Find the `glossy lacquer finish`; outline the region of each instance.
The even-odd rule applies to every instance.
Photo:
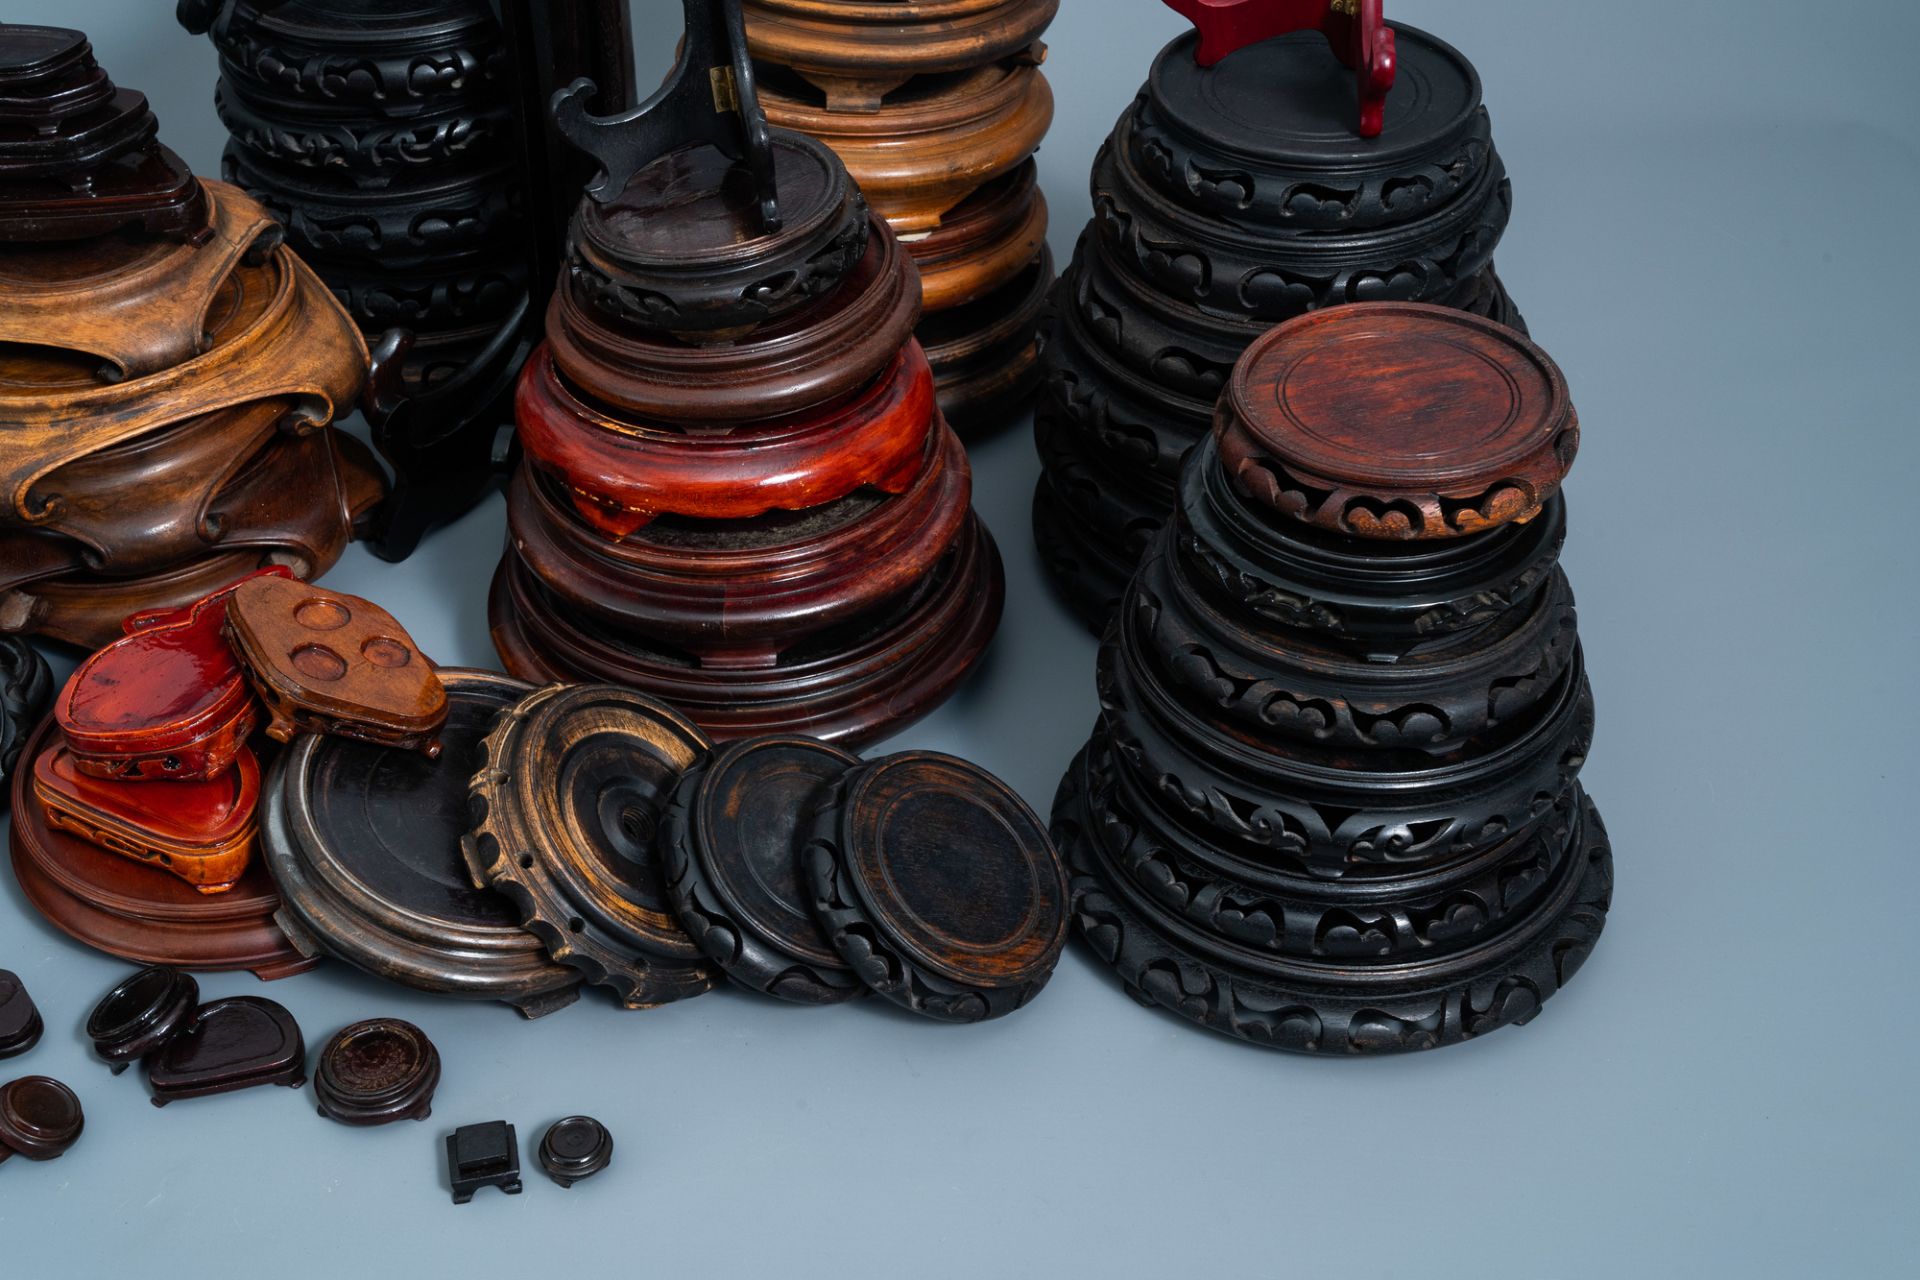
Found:
[[[125,624],[129,634],[96,652],[77,668],[57,700],[55,717],[76,769],[94,777],[124,781],[155,779],[178,781],[213,779],[224,773],[242,749],[257,720],[252,689],[225,635],[227,606],[238,583],[232,583],[181,610],[132,615]],[[285,567],[259,571],[265,576],[291,578]]]

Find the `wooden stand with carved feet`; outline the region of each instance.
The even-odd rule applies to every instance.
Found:
[[[1433,1048],[1527,1020],[1576,973],[1602,930],[1610,900],[1612,865],[1605,829],[1578,781],[1594,729],[1571,592],[1557,565],[1566,519],[1559,487],[1578,445],[1578,425],[1557,367],[1515,331],[1441,307],[1386,303],[1321,311],[1286,323],[1248,349],[1221,399],[1218,427],[1195,448],[1182,473],[1177,513],[1154,540],[1110,626],[1099,658],[1100,722],[1059,788],[1053,835],[1071,865],[1078,930],[1140,1001],[1252,1043],[1306,1052],[1345,1054]]]
[[[921,296],[912,265],[888,226],[870,213],[834,152],[812,138],[764,128],[743,41],[711,12],[691,5],[689,38],[678,75],[646,111],[612,121],[585,116],[576,94],[557,105],[560,126],[606,169],[576,213],[564,276],[549,308],[546,341],[526,364],[516,396],[524,463],[509,488],[509,546],[494,582],[490,610],[494,641],[508,670],[528,680],[624,683],[669,701],[718,738],[795,730],[858,745],[898,730],[943,701],[983,653],[1002,611],[1003,573],[992,541],[971,510],[971,471],[936,402],[935,376],[912,334]],[[709,72],[726,74],[741,103],[737,119],[713,116]]]
[[[1239,353],[1270,326],[1313,310],[1355,301],[1430,301],[1525,328],[1493,269],[1493,253],[1507,222],[1511,195],[1473,67],[1451,46],[1411,27],[1381,28],[1391,68],[1378,137],[1363,138],[1355,106],[1356,63],[1364,69],[1373,38],[1349,47],[1350,24],[1378,23],[1378,3],[1359,6],[1352,22],[1280,0],[1168,0],[1212,34],[1185,34],[1161,51],[1143,88],[1095,159],[1091,183],[1095,215],[1061,279],[1043,342],[1045,379],[1034,428],[1044,471],[1035,495],[1034,528],[1048,574],[1066,602],[1096,631],[1111,615],[1133,567],[1173,505],[1182,460],[1208,430],[1216,399]],[[1240,47],[1267,23],[1311,20],[1329,31],[1303,30]]]
[[[79,31],[0,24],[0,276],[0,435],[0,633],[36,634],[92,648],[110,641],[130,612],[185,605],[257,567],[280,564],[304,579],[326,572],[385,495],[384,480],[368,449],[329,426],[355,404],[366,378],[367,352],[358,332],[318,279],[283,243],[283,231],[264,208],[235,187],[195,179],[157,139],[157,124],[142,94],[113,86]]]

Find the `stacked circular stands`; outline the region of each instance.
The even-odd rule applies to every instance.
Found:
[[[1040,38],[1057,11],[1057,0],[747,0],[745,11],[749,44],[759,70],[759,97],[771,123],[815,136],[835,148],[867,197],[905,243],[922,276],[926,307],[917,332],[935,371],[942,409],[962,428],[993,425],[1030,394],[1038,380],[1037,326],[1052,279],[1052,260],[1046,247],[1047,206],[1037,184],[1033,156],[1053,119],[1053,95],[1038,66],[1046,54]]]
[[[1248,349],[1222,398],[1217,433],[1197,446],[1183,473],[1179,508],[1133,579],[1098,659],[1102,719],[1060,786],[1053,835],[1073,868],[1077,927],[1138,998],[1225,1034],[1284,1049],[1337,1054],[1430,1048],[1530,1019],[1577,971],[1601,932],[1611,896],[1612,859],[1600,818],[1579,784],[1595,718],[1567,579],[1556,566],[1566,524],[1559,485],[1577,450],[1579,428],[1557,367],[1514,330],[1431,305],[1377,304],[1332,309],[1286,323]]]
[[[380,471],[365,447],[329,427],[362,391],[368,354],[358,332],[318,279],[283,244],[279,227],[261,206],[232,186],[195,180],[155,138],[157,126],[141,94],[113,88],[81,33],[57,28],[9,27],[0,72],[0,237],[9,247],[0,261],[0,425],[8,444],[0,461],[0,632],[33,633],[93,647],[117,634],[123,616],[141,609],[183,605],[261,564],[282,564],[304,578],[325,572],[385,493]]]
[[[530,681],[605,681],[637,687],[673,703],[718,738],[794,729],[845,742],[873,741],[937,706],[981,655],[996,628],[1004,596],[1001,566],[991,538],[971,510],[971,476],[964,452],[937,409],[931,370],[911,332],[920,308],[915,270],[887,225],[871,215],[832,151],[803,135],[775,132],[771,151],[783,226],[763,234],[757,197],[714,147],[683,147],[646,166],[610,202],[583,201],[571,231],[568,269],[549,310],[546,339],[522,372],[516,416],[525,459],[509,490],[509,545],[493,587],[493,639],[509,671]]]
[[[1509,218],[1511,195],[1473,67],[1452,47],[1416,29],[1397,25],[1398,71],[1379,138],[1363,139],[1355,132],[1354,77],[1316,32],[1295,33],[1248,46],[1205,68],[1195,62],[1199,36],[1189,32],[1168,45],[1096,158],[1091,183],[1095,215],[1060,282],[1045,345],[1046,381],[1034,427],[1044,473],[1035,496],[1035,534],[1050,576],[1075,611],[1094,628],[1104,625],[1135,565],[1174,504],[1181,463],[1208,429],[1215,403],[1239,354],[1270,326],[1315,309],[1351,302],[1397,300],[1449,305],[1519,327],[1520,319],[1493,269],[1493,253]]]

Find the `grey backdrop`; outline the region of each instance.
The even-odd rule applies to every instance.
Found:
[[[332,1126],[283,1089],[151,1110],[136,1077],[113,1080],[85,1056],[79,1023],[123,966],[56,935],[0,876],[0,964],[22,972],[50,1022],[44,1045],[0,1071],[65,1077],[85,1098],[87,1137],[63,1162],[0,1167],[0,1275],[317,1276],[549,1269],[575,1275],[1324,1276],[1912,1275],[1916,1228],[1916,856],[1906,807],[1916,801],[1915,534],[1902,511],[1920,477],[1915,429],[1916,8],[1896,2],[1392,0],[1389,14],[1443,34],[1477,61],[1519,198],[1499,266],[1540,339],[1567,368],[1586,427],[1567,550],[1602,720],[1587,778],[1617,840],[1618,896],[1605,939],[1581,976],[1532,1026],[1414,1059],[1321,1062],[1252,1050],[1137,1008],[1077,945],[1038,1004],[999,1025],[950,1030],[868,1006],[813,1012],[727,992],[651,1014],[621,1014],[597,996],[544,1022],[388,988],[338,966],[264,989],[245,975],[208,978],[210,994],[263,991],[291,1006],[313,1041],[375,1012],[414,1018],[441,1044],[447,1072],[433,1120],[364,1133]],[[976,451],[978,502],[1008,556],[1010,608],[991,660],[949,707],[899,740],[976,757],[1042,807],[1093,718],[1092,644],[1043,593],[1026,523],[1036,462],[1023,424]],[[1087,214],[1086,173],[1095,148],[1180,20],[1152,0],[1066,0],[1049,39],[1060,114],[1040,159],[1062,262]],[[114,78],[150,93],[167,139],[203,172],[218,163],[212,47],[175,29],[163,0],[10,0],[7,17],[87,27]],[[328,583],[385,601],[441,662],[491,665],[482,598],[503,529],[497,500],[396,568],[353,550]],[[620,1143],[612,1171],[568,1193],[533,1175],[523,1196],[448,1204],[438,1140],[454,1124],[505,1116],[528,1141],[573,1110],[603,1117]],[[636,0],[643,79],[669,61],[679,4]]]

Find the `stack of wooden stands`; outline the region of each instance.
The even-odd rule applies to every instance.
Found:
[[[308,586],[277,566],[248,576],[180,610],[138,614],[126,620],[126,635],[82,663],[55,701],[54,715],[30,738],[13,781],[13,866],[25,895],[52,923],[84,943],[131,960],[201,969],[251,969],[264,979],[306,969],[314,958],[292,947],[273,922],[281,900],[254,854],[263,771],[260,754],[301,734],[343,736],[432,754],[448,707],[439,680],[394,619],[369,602]],[[264,742],[254,739],[263,706],[268,714]]]
[[[436,0],[397,6],[374,0],[185,0],[179,15],[191,31],[210,32],[221,57],[215,107],[231,135],[223,160],[223,176],[260,200],[284,225],[290,243],[328,284],[373,344],[395,326],[412,335],[381,349],[382,385],[374,437],[395,471],[395,492],[374,535],[376,549],[393,559],[408,555],[425,529],[467,510],[489,484],[495,431],[507,421],[511,379],[527,349],[518,341],[526,311],[530,258],[512,58],[487,0]],[[402,411],[401,402],[426,396],[423,407]]]
[[[1338,1054],[1430,1048],[1528,1020],[1576,972],[1600,934],[1611,897],[1611,855],[1600,819],[1577,782],[1594,726],[1570,589],[1557,564],[1566,522],[1559,486],[1577,448],[1578,424],[1556,366],[1513,330],[1439,307],[1390,303],[1338,308],[1287,322],[1247,351],[1222,398],[1217,435],[1196,449],[1183,474],[1179,509],[1133,580],[1099,657],[1102,720],[1058,792],[1053,833],[1073,867],[1076,925],[1140,1000],[1246,1041],[1301,1051]]]
[[[143,608],[180,606],[262,563],[283,564],[304,578],[326,571],[385,490],[369,451],[328,426],[362,390],[368,354],[358,332],[318,279],[281,242],[280,230],[264,209],[232,186],[195,180],[155,138],[156,124],[142,94],[113,87],[82,34],[62,28],[0,26],[0,239],[8,243],[0,271],[0,632],[37,633],[92,648],[115,635],[122,616]]]
[[[527,680],[624,683],[664,698],[719,738],[795,729],[851,743],[875,740],[919,718],[945,698],[986,649],[1002,611],[1003,577],[997,550],[971,508],[971,475],[964,451],[938,411],[928,362],[911,332],[920,307],[915,269],[887,225],[870,214],[834,153],[811,137],[774,131],[769,160],[783,226],[766,234],[758,195],[743,173],[709,145],[684,146],[645,166],[604,204],[589,196],[576,213],[566,276],[549,309],[546,341],[526,363],[516,413],[525,460],[509,487],[509,544],[491,593],[492,636],[508,671]]]
[[[1053,95],[1038,67],[1046,52],[1040,38],[1057,11],[1057,0],[748,0],[745,7],[749,45],[761,74],[761,98],[771,123],[818,137],[836,150],[874,207],[894,228],[919,266],[926,308],[917,332],[935,371],[941,407],[961,429],[996,425],[1031,393],[1039,379],[1036,331],[1054,269],[1045,242],[1048,214],[1032,158],[1053,119]]]
[[[1494,148],[1478,75],[1457,50],[1403,25],[1385,34],[1397,36],[1398,71],[1378,138],[1361,138],[1355,110],[1355,77],[1315,31],[1290,34],[1239,49],[1210,66],[1198,65],[1202,37],[1190,32],[1169,45],[1096,158],[1091,181],[1095,215],[1058,287],[1045,352],[1047,377],[1034,428],[1044,471],[1034,501],[1034,532],[1049,575],[1070,605],[1095,629],[1105,624],[1140,556],[1172,508],[1182,460],[1207,431],[1217,398],[1239,353],[1268,327],[1308,311],[1351,301],[1408,300],[1452,306],[1517,326],[1520,320],[1493,270],[1492,257],[1510,213],[1510,185]]]

